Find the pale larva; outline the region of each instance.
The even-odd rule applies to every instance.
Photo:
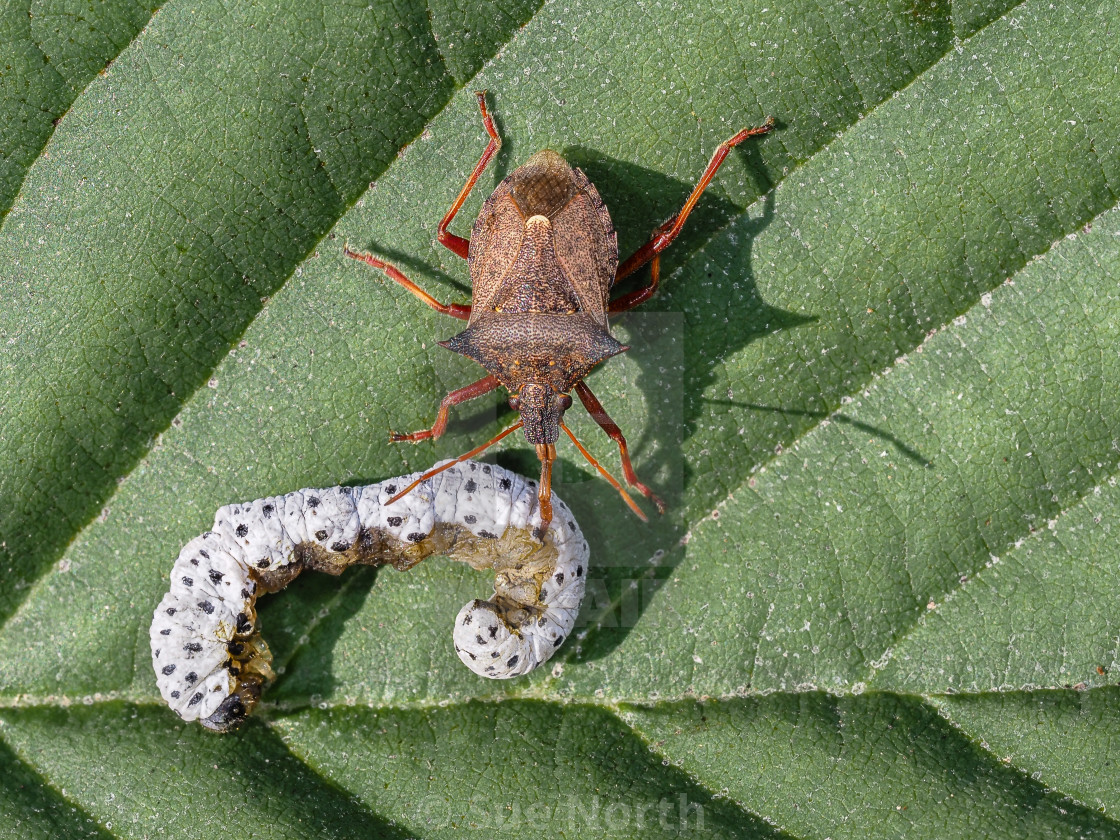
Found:
[[[541,525],[535,483],[497,466],[468,461],[449,467],[390,505],[386,501],[421,474],[395,478],[369,486],[306,490],[220,508],[212,530],[186,543],[171,572],[170,589],[156,609],[150,634],[156,682],[165,701],[185,720],[199,720],[210,729],[226,732],[246,718],[272,674],[270,652],[261,637],[254,606],[258,594],[280,590],[306,568],[336,574],[353,564],[389,564],[402,571],[435,554],[497,572],[492,600],[475,600],[465,605],[454,622],[453,639],[460,659],[479,676],[500,679],[525,674],[549,658],[571,632],[584,592],[589,548],[567,505],[554,497],[554,516],[543,543],[533,531]]]

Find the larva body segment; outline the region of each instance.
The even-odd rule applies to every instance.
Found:
[[[442,555],[495,573],[495,593],[489,601],[475,599],[463,607],[454,623],[453,641],[460,658],[475,673],[492,679],[521,676],[549,659],[571,632],[583,598],[589,548],[570,511],[559,498],[553,500],[554,516],[543,542],[532,535],[541,523],[536,484],[498,466],[466,461],[423,482],[416,490],[391,504],[387,501],[421,474],[399,477],[369,486],[310,489],[221,508],[216,512],[213,530],[191,540],[182,549],[170,575],[170,589],[155,611],[150,634],[156,682],[166,702],[182,717],[218,731],[231,730],[250,713],[264,686],[272,679],[271,656],[261,636],[254,606],[259,593],[279,590],[306,568],[338,574],[349,566],[389,564],[404,571],[430,555]]]

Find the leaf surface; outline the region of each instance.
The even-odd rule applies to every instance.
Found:
[[[449,836],[463,831],[621,837],[685,834],[744,837],[1113,837],[1117,834],[1116,665],[1120,432],[1120,85],[1116,3],[704,4],[686,12],[657,4],[197,4],[117,11],[103,39],[74,40],[66,84],[25,63],[0,79],[0,109],[31,99],[61,124],[23,132],[4,161],[12,199],[0,231],[0,566],[0,805],[11,837],[198,836],[200,826],[251,837]],[[472,92],[487,87],[505,144],[452,228],[465,234],[485,195],[534,150],[551,146],[584,169],[606,199],[626,254],[681,205],[718,142],[772,113],[780,129],[731,155],[663,263],[661,294],[614,328],[631,349],[587,379],[629,439],[639,474],[671,503],[666,517],[642,526],[571,451],[563,451],[556,482],[593,544],[593,568],[579,632],[547,667],[521,681],[482,683],[456,660],[449,625],[461,603],[491,591],[485,576],[445,563],[300,580],[260,606],[279,674],[256,721],[224,738],[182,724],[158,700],[146,632],[179,546],[208,527],[217,506],[305,487],[378,481],[466,450],[510,420],[501,395],[457,408],[445,438],[415,447],[388,446],[386,431],[427,426],[442,393],[478,378],[477,368],[435,345],[457,327],[342,252],[343,243],[385,255],[440,300],[467,300],[467,267],[435,242],[435,228],[485,144]],[[573,412],[571,425],[604,464],[618,453],[589,419]],[[513,446],[498,461],[532,472],[532,452]]]

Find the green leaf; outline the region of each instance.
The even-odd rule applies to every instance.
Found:
[[[475,828],[498,836],[973,837],[1116,837],[1120,766],[1110,733],[1120,715],[1116,525],[1120,520],[1120,47],[1116,3],[815,4],[789,0],[702,4],[221,4],[73,7],[44,20],[26,8],[0,12],[0,209],[0,428],[0,836],[448,836]],[[440,300],[467,300],[467,267],[435,241],[435,229],[485,144],[472,91],[487,87],[505,144],[452,228],[464,234],[488,191],[532,152],[551,146],[585,169],[608,204],[626,254],[681,205],[718,142],[772,114],[779,130],[732,153],[663,262],[661,293],[614,328],[631,349],[587,380],[628,436],[639,474],[670,502],[670,514],[645,526],[629,515],[613,491],[565,448],[555,479],[591,541],[593,567],[579,631],[548,667],[522,680],[483,683],[458,663],[449,624],[463,602],[489,591],[486,576],[436,560],[412,570],[307,576],[260,605],[279,674],[254,721],[228,737],[183,724],[159,701],[146,632],[179,546],[208,527],[217,506],[304,487],[376,481],[466,450],[509,421],[501,395],[458,408],[445,438],[413,447],[389,446],[386,431],[427,426],[442,394],[479,376],[473,364],[434,345],[456,327],[341,251],[343,242],[387,256]],[[617,464],[617,448],[576,411],[571,425],[603,463]],[[522,443],[496,457],[526,472],[536,461]]]

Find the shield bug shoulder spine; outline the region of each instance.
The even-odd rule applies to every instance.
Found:
[[[574,393],[598,424],[618,444],[625,480],[663,512],[665,504],[638,478],[632,466],[625,437],[583,380],[598,363],[627,349],[611,336],[608,317],[630,310],[652,297],[659,286],[659,255],[672,243],[730,150],[747,139],[768,133],[775,124],[771,117],[758,127],[746,128],[721,143],[682,209],[658,228],[643,246],[619,265],[616,234],[606,206],[585,174],[551,149],[538,152],[503,180],[484,204],[468,240],[447,229],[501,144],[482,91],[476,94],[489,141],[468,180],[438,226],[438,241],[468,262],[472,287],[471,305],[440,303],[389,263],[370,254],[345,249],[346,254],[379,269],[437,311],[469,322],[464,330],[440,344],[479,363],[488,375],[445,396],[432,427],[408,434],[391,434],[391,440],[418,442],[444,434],[451,407],[503,386],[510,394],[509,405],[520,414],[520,421],[459,459],[466,460],[520,428],[541,461],[538,491],[542,536],[551,521],[551,471],[561,430],[568,436],[591,464],[615,487],[639,518],[647,519],[619,482],[594,460],[562,420]],[[610,300],[611,287],[649,262],[651,269],[649,284]],[[424,474],[429,478],[448,464]],[[419,480],[397,494],[410,492]]]

